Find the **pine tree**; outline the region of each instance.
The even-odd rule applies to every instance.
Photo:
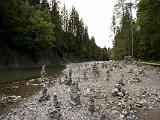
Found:
[[[137,25],[139,36],[138,51],[139,49],[138,57],[142,59],[149,60],[160,60],[160,33],[159,35],[160,27],[160,8],[159,6],[160,4],[159,0],[140,0],[139,4],[138,5],[138,17],[136,25]]]

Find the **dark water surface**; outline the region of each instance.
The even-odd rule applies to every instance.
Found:
[[[25,80],[26,80],[34,78],[40,77],[40,74],[41,68],[34,68],[30,69],[19,69],[5,70],[1,70],[0,73],[0,84],[9,83],[16,81]],[[46,72],[50,75],[53,76],[60,72],[61,71],[66,67],[62,65],[58,65],[56,66],[50,66],[46,68]]]

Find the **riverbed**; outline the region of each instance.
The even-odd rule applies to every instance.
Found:
[[[0,114],[0,118],[6,120],[53,120],[51,119],[58,120],[159,120],[160,118],[160,68],[146,65],[142,65],[136,62],[130,63],[111,61],[100,61],[98,62],[94,62],[78,63],[68,64],[61,74],[55,78],[52,78],[49,77],[40,83],[33,83],[37,80],[31,80],[31,86],[37,84],[45,84],[46,89],[48,93],[44,93],[42,89],[37,90],[36,94],[33,95],[24,100],[22,100],[18,107],[14,107],[4,114]],[[39,97],[45,94],[45,95],[49,95],[49,99],[39,102]],[[50,79],[53,81],[51,82],[47,81]],[[75,87],[76,84],[78,84],[78,88]],[[57,99],[55,100],[55,95]],[[74,101],[73,95],[75,99]],[[56,116],[56,118],[53,117]]]

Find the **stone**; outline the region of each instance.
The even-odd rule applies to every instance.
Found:
[[[119,115],[121,119],[124,119],[124,116],[125,115],[121,114]]]
[[[50,112],[49,113],[49,118],[52,120],[61,120],[61,116],[62,116],[60,112],[61,111],[59,111],[55,109],[56,110],[54,110]]]
[[[38,98],[38,102],[48,101],[50,98],[49,93],[48,95],[47,93],[42,95]]]
[[[93,69],[92,70],[94,71],[92,71],[95,77],[99,77],[100,75],[98,68],[98,64],[97,66],[94,62]]]
[[[116,88],[120,91],[121,91],[121,85],[120,84],[116,84],[115,87]]]
[[[129,73],[133,73],[133,68],[132,68],[127,72]]]
[[[143,67],[142,70],[138,71],[139,73],[139,75],[143,75],[144,77],[145,73],[145,69]]]
[[[62,80],[61,77],[62,76],[58,77],[58,83],[61,84],[62,84]]]
[[[11,87],[11,89],[18,89],[20,87],[16,86],[12,86],[14,87]]]
[[[72,83],[72,69],[70,69],[69,74],[69,79],[67,75],[65,77],[65,85],[71,85]]]
[[[34,85],[33,84],[33,83],[35,80],[36,79],[32,79],[26,82],[26,86]]]
[[[140,91],[140,92],[142,95],[146,95],[147,93],[147,88],[142,88]]]
[[[126,94],[123,98],[123,100],[124,102],[128,102],[129,98],[130,97]]]
[[[126,117],[126,120],[135,120],[135,118],[133,114],[129,112]]]
[[[131,81],[136,82],[141,82],[140,78],[136,77],[138,78],[132,78],[133,80]]]
[[[141,100],[140,100],[136,102],[136,106],[139,107],[141,107],[141,109],[144,105],[145,101]]]
[[[65,85],[71,85],[72,84],[72,80],[73,79],[69,78],[70,79],[65,81]]]
[[[80,103],[80,95],[77,93],[71,93],[70,96],[72,102],[71,103],[75,102],[74,103],[73,105],[75,105],[73,106],[80,105],[81,101]]]
[[[121,78],[124,78],[124,74],[121,74]]]
[[[83,77],[84,75],[84,80],[88,80],[87,79],[86,71],[84,71]]]
[[[109,77],[105,77],[105,81],[109,81],[111,79]]]
[[[53,103],[56,109],[57,107],[57,109],[60,108],[60,103],[58,101],[57,96],[54,92],[53,99]]]
[[[154,98],[156,102],[160,102],[160,97],[156,97]]]
[[[46,75],[45,67],[47,66],[43,65],[41,71],[41,78],[44,79],[42,78],[46,77],[47,73]]]
[[[132,78],[132,82],[141,82],[141,81],[137,74],[134,75],[136,76]]]
[[[124,95],[122,92],[118,92],[117,95],[121,97],[125,96]]]
[[[125,96],[127,92],[126,93],[126,89],[122,88],[121,91]]]
[[[122,107],[120,108],[125,108],[125,103],[123,102],[118,102],[118,106]]]
[[[114,96],[117,96],[118,91],[119,92],[118,88],[114,88],[112,92],[113,97]]]
[[[125,79],[121,78],[118,83],[119,84],[123,86],[125,85],[124,80]]]
[[[74,82],[71,84],[70,92],[71,104],[75,106],[78,105],[80,105],[81,101],[80,100],[80,95],[78,85],[78,83]]]
[[[14,103],[20,100],[21,100],[21,96],[17,96],[13,95],[14,96],[3,96],[1,99],[2,102],[7,103]]]
[[[44,86],[42,89],[42,95],[38,98],[38,102],[47,101],[51,98],[50,97],[48,93],[47,92],[48,90],[46,86],[45,87],[45,83],[43,86]]]
[[[75,93],[79,91],[78,84],[79,83],[73,82],[72,83],[70,87],[72,93]]]
[[[72,69],[70,69],[69,74],[69,78],[73,77],[72,76]]]
[[[127,63],[133,63],[133,60],[131,56],[125,56],[124,60],[126,64]]]
[[[100,116],[100,119],[98,120],[106,120],[107,118],[105,112],[103,111]]]
[[[42,94],[46,94],[48,90],[47,87],[43,87],[42,90]]]
[[[88,109],[90,113],[91,111],[92,115],[95,111],[94,98],[95,97],[91,96],[89,98],[89,104]]]

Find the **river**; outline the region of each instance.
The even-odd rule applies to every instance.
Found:
[[[0,71],[0,84],[12,83],[13,82],[23,80],[27,80],[35,78],[40,77],[40,74],[41,68],[35,68],[25,69],[19,68],[19,69],[3,70]],[[55,66],[50,66],[46,68],[46,71],[48,75],[54,76],[63,70],[61,69],[64,69],[64,66],[62,65],[59,65]]]

